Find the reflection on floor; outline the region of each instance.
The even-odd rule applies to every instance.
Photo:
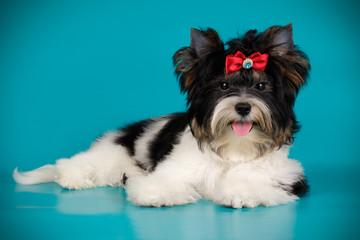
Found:
[[[1,200],[1,228],[0,239],[99,239],[197,239],[277,239],[348,239],[360,236],[359,223],[359,208],[360,190],[346,185],[347,181],[354,181],[357,176],[344,174],[342,181],[331,184],[331,177],[313,178],[312,192],[307,196],[296,202],[275,207],[260,207],[253,209],[232,209],[220,206],[210,201],[202,200],[195,204],[166,208],[145,208],[137,207],[126,201],[126,192],[120,188],[99,188],[77,191],[68,191],[53,183],[25,186],[17,185],[9,182],[0,184]]]

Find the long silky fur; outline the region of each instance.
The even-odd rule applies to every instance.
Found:
[[[178,77],[182,92],[187,93],[187,99],[189,107],[188,112],[193,133],[199,141],[199,145],[212,141],[212,137],[209,133],[210,131],[212,111],[217,103],[214,99],[218,99],[222,96],[211,96],[219,86],[219,82],[224,81],[228,82],[233,81],[224,76],[224,62],[227,55],[232,55],[241,50],[247,56],[254,52],[269,53],[269,60],[265,71],[266,77],[270,82],[272,92],[266,96],[269,106],[272,110],[271,131],[268,127],[268,133],[272,138],[272,148],[280,147],[285,144],[291,144],[294,138],[294,134],[299,131],[300,126],[295,116],[293,109],[296,97],[301,87],[305,84],[310,70],[310,66],[307,55],[300,50],[293,44],[292,35],[292,25],[290,24],[283,27],[277,26],[272,27],[260,34],[255,30],[250,30],[243,36],[229,41],[224,45],[215,33],[213,29],[201,30],[192,30],[195,35],[202,35],[204,39],[204,43],[199,51],[195,48],[198,46],[192,46],[180,49],[173,57],[174,64],[176,68],[175,72]],[[251,79],[251,71],[240,71],[238,79],[248,80],[249,84],[247,87],[251,86],[255,78]],[[257,78],[260,79],[265,76],[261,76]],[[207,38],[208,34],[212,37]],[[292,38],[286,39],[287,36]]]

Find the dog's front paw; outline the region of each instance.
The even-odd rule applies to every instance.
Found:
[[[288,192],[280,188],[268,186],[267,188],[262,188],[259,186],[251,188],[238,188],[232,187],[224,188],[220,191],[216,195],[214,194],[213,200],[219,204],[225,206],[233,208],[253,208],[259,206],[264,206],[268,207],[283,204],[297,200],[299,198],[295,195],[289,194]]]
[[[228,196],[226,197],[220,198],[213,200],[217,203],[224,206],[232,208],[254,208],[260,205],[261,204],[259,200],[255,198],[248,197],[234,196]]]
[[[150,207],[162,207],[167,206],[182,205],[196,202],[199,197],[197,193],[189,188],[182,186],[177,186],[167,182],[161,181],[157,181],[148,177],[144,176],[138,176],[133,178],[128,179],[125,187],[128,196],[128,200],[137,206]]]

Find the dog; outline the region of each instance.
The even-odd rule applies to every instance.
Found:
[[[273,26],[262,32],[254,30],[247,31],[244,35],[224,43],[214,29],[191,29],[191,46],[182,48],[174,54],[173,59],[175,70],[181,90],[187,97],[187,111],[145,120],[126,126],[118,131],[108,132],[94,142],[89,149],[70,158],[57,160],[55,165],[46,165],[32,171],[22,173],[15,169],[13,175],[16,182],[20,184],[33,184],[49,182],[56,182],[64,188],[77,190],[103,186],[120,186],[126,189],[128,200],[137,206],[159,207],[189,204],[201,199],[211,200],[221,205],[233,208],[252,208],[258,206],[273,206],[294,201],[308,192],[309,188],[301,164],[297,161],[288,158],[289,150],[300,127],[293,109],[294,103],[300,89],[306,84],[310,69],[310,65],[307,55],[293,44],[292,23],[284,26]]]

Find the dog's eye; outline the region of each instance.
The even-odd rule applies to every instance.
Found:
[[[261,91],[262,91],[266,88],[266,84],[263,82],[256,84],[255,87],[257,89]]]
[[[220,85],[220,89],[223,90],[227,90],[229,88],[229,84],[225,82],[221,82]]]

